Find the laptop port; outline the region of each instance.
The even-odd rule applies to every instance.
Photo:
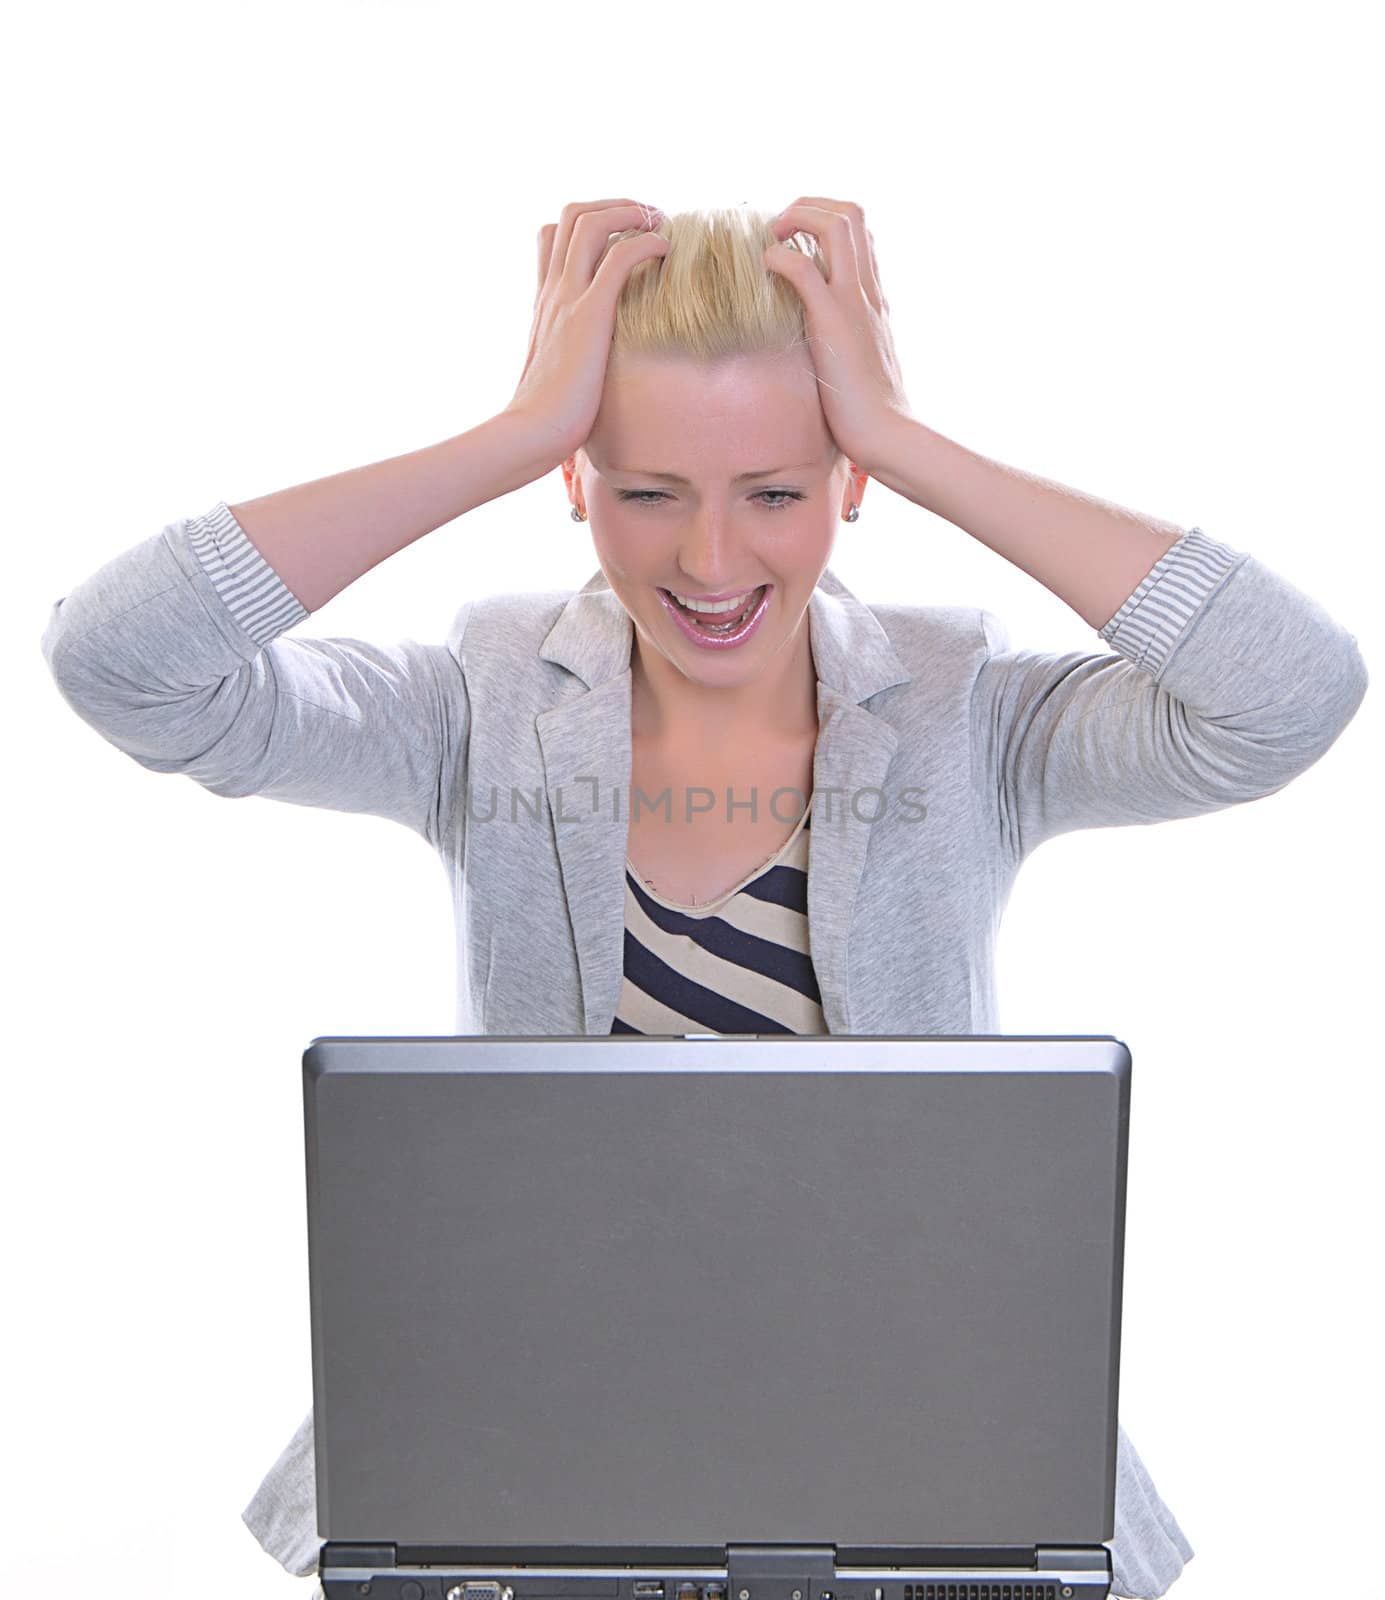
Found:
[[[663,1600],[665,1592],[663,1582],[659,1580],[636,1580],[633,1585],[633,1594],[638,1597],[648,1597],[648,1600]]]

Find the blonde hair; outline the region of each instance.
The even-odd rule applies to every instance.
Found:
[[[686,359],[714,363],[745,356],[786,353],[807,343],[807,326],[802,302],[793,286],[763,263],[765,248],[778,243],[766,212],[736,208],[688,210],[663,218],[655,230],[670,243],[663,258],[642,262],[630,271],[617,304],[611,354]],[[800,233],[790,236],[788,244],[811,257],[825,280],[828,271],[812,236]],[[646,230],[630,229],[616,236],[622,240]]]

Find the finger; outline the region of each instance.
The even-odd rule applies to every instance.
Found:
[[[777,236],[784,237],[792,224],[815,237],[827,260],[829,281],[836,276],[839,261],[843,270],[850,270],[872,304],[878,309],[884,310],[884,299],[862,208],[854,202],[802,196],[771,222]],[[823,221],[821,229],[813,224],[814,215]],[[843,237],[849,241],[849,249],[843,245]],[[827,217],[835,218],[836,222],[828,223]]]
[[[553,251],[557,225],[549,222],[541,227],[538,234],[538,280],[535,300],[536,306],[541,297],[544,288]]]
[[[825,267],[827,252],[819,248],[816,252],[804,247],[795,238],[793,248],[782,248],[788,235],[799,231],[812,232],[800,221],[786,223],[779,231],[786,235],[780,246],[768,246],[763,253],[762,262],[766,269],[789,280],[809,315],[809,327],[817,326],[818,332],[808,334],[809,339],[825,336],[823,330],[835,321],[842,307],[833,298],[833,285],[829,280],[830,267]],[[839,269],[837,283],[846,282],[847,274]]]
[[[538,296],[540,299],[545,290],[560,280],[574,226],[581,215],[588,211],[614,207],[623,207],[638,204],[626,198],[585,202],[573,202],[564,207],[556,224],[545,224],[539,233],[540,272]],[[550,230],[551,234],[545,255],[544,234]]]
[[[610,249],[614,235],[652,232],[656,221],[662,222],[662,214],[640,202],[624,202],[607,207],[588,210],[575,218],[565,259],[559,280],[559,288],[567,296],[576,297],[588,288],[604,255]]]
[[[630,274],[641,261],[660,258],[667,254],[671,242],[655,231],[643,231],[612,243],[593,276],[592,288],[599,294],[606,296],[613,308]]]
[[[884,295],[877,262],[873,234],[866,228],[865,233],[871,280],[869,287],[874,301],[882,312],[888,312],[888,302]]]
[[[850,280],[852,274],[859,275],[855,268],[854,247],[846,219],[836,212],[803,199],[789,206],[772,221],[772,228],[776,236],[784,243],[792,233],[801,233],[812,237],[826,267],[825,278],[836,287]]]

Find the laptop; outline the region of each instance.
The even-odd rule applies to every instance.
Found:
[[[1131,1055],[1112,1036],[472,1035],[314,1038],[303,1056],[319,1575],[326,1600],[947,1600],[1067,1600],[1108,1595],[1113,1514]]]

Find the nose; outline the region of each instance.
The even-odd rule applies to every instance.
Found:
[[[685,577],[688,590],[697,593],[725,593],[740,586],[754,563],[747,554],[742,537],[733,530],[730,518],[716,508],[704,508],[691,522],[680,542],[678,565]]]

